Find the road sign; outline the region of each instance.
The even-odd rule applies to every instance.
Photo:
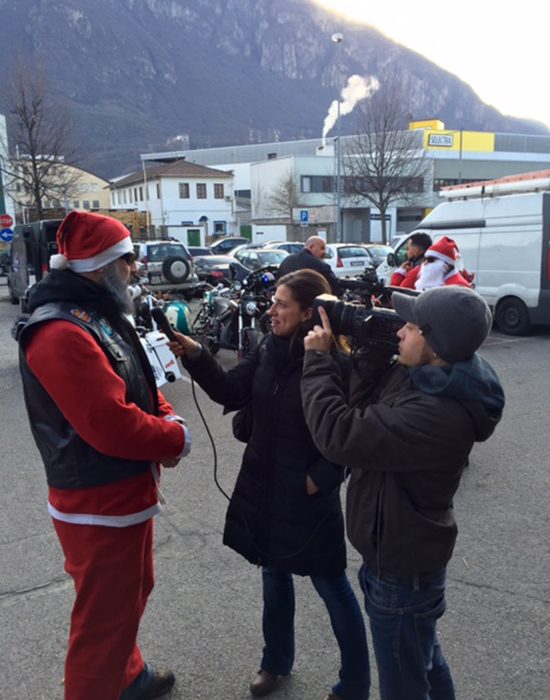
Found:
[[[9,228],[4,228],[0,233],[0,240],[1,240],[7,243],[11,243],[13,239],[13,230]]]
[[[0,229],[9,229],[13,224],[13,218],[8,214],[0,214]]]
[[[301,210],[300,213],[300,220],[301,224],[305,225],[308,224],[309,218],[309,214],[308,210]]]

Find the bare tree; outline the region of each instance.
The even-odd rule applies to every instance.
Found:
[[[277,213],[286,218],[292,223],[293,209],[302,205],[301,204],[299,190],[291,173],[284,174],[271,191],[269,200],[271,208]]]
[[[369,100],[361,104],[358,111],[358,134],[351,138],[342,159],[344,178],[344,194],[355,201],[366,199],[380,211],[382,242],[387,242],[386,213],[391,205],[399,202],[406,205],[411,205],[418,201],[424,190],[424,179],[428,173],[428,163],[425,158],[418,132],[407,129],[407,111],[403,84],[399,77],[390,74],[386,82],[381,81],[381,87]]]
[[[75,159],[75,152],[72,146],[72,128],[71,119],[67,112],[56,104],[50,91],[44,71],[29,67],[20,59],[17,63],[8,87],[8,132],[11,149],[8,160],[0,163],[7,187],[17,206],[35,211],[36,218],[43,219],[45,208],[62,206],[73,194],[78,175],[71,166]]]

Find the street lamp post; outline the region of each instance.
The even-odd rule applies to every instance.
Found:
[[[343,236],[341,212],[341,139],[340,116],[340,109],[341,105],[340,96],[338,92],[336,131],[336,180],[335,184],[336,188],[336,203],[335,232],[336,242],[343,242]],[[343,34],[338,32],[331,35],[331,41],[337,44],[337,81],[339,89],[341,82],[341,44],[343,40]]]

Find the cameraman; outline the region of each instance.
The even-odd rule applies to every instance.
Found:
[[[437,639],[436,623],[445,610],[446,565],[451,558],[457,532],[452,503],[467,458],[474,442],[488,439],[501,417],[505,397],[498,378],[488,363],[475,353],[490,332],[491,312],[482,298],[470,288],[444,287],[429,290],[416,297],[393,293],[393,306],[405,324],[398,332],[399,354],[396,362],[383,372],[373,387],[354,371],[349,405],[342,391],[338,368],[329,351],[333,341],[330,321],[323,307],[319,309],[323,327],[317,325],[306,335],[302,395],[306,421],[319,451],[329,460],[352,468],[347,494],[347,529],[349,538],[364,560],[358,576],[364,593],[378,667],[381,700],[455,700],[452,679]]]

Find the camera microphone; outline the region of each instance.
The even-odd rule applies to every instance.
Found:
[[[170,324],[165,314],[161,308],[157,306],[151,309],[151,315],[160,330],[167,336],[169,340],[173,341],[178,342],[176,337]]]

